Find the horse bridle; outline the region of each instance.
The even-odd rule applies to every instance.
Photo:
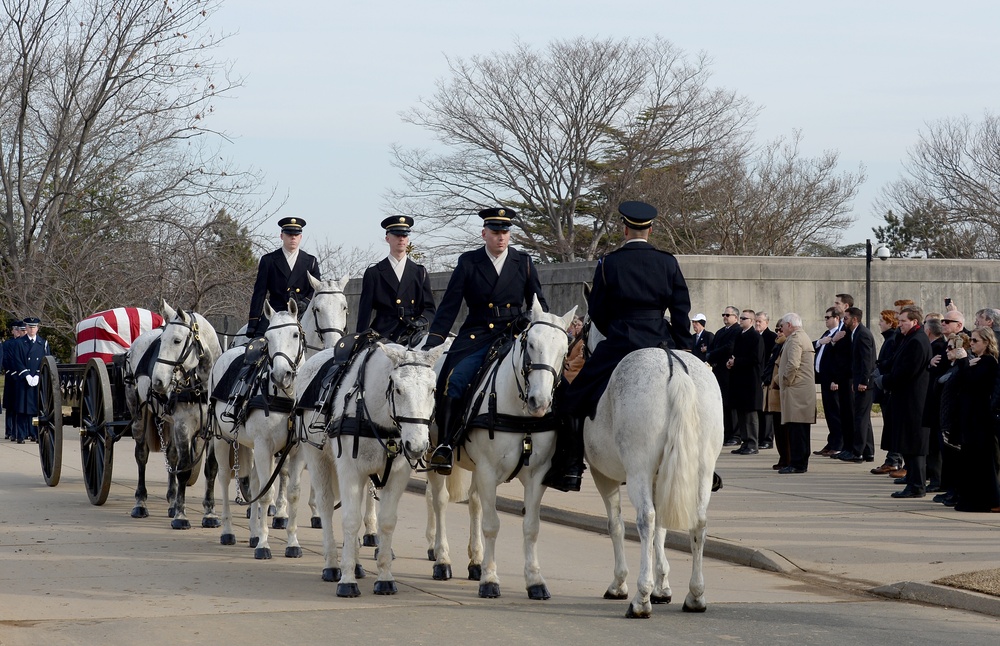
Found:
[[[306,348],[313,350],[325,350],[325,342],[324,333],[339,333],[341,337],[346,336],[346,330],[334,327],[330,328],[321,327],[318,317],[318,310],[314,308],[312,312],[316,332],[319,334],[321,343],[324,347],[316,348],[306,344]],[[343,294],[343,290],[329,290],[317,292],[313,295],[313,301],[317,296],[324,295],[330,295]]]
[[[396,405],[394,396],[395,386],[395,382],[390,372],[386,395],[390,408],[389,415],[396,429],[401,432],[401,423],[410,423],[425,426],[429,428],[434,418],[434,406],[430,418],[422,418],[403,416],[398,415],[396,411]],[[397,365],[393,371],[401,368],[411,366],[425,369],[433,371],[433,367],[419,362],[408,362]],[[404,443],[403,448],[404,454],[406,454],[406,448]],[[407,461],[411,460],[411,456],[407,455]]]
[[[268,331],[295,326],[299,332],[299,344],[296,357],[293,361],[290,356],[282,352],[276,352],[273,354],[268,353],[268,363],[273,367],[274,360],[279,357],[284,359],[289,365],[294,380],[306,349],[305,335],[301,324],[296,320],[295,322],[282,324],[268,327]]]
[[[176,361],[165,360],[158,354],[155,362],[173,367],[173,383],[179,385],[187,384],[193,387],[195,386],[193,377],[197,375],[198,366],[204,357],[204,348],[201,341],[197,322],[192,312],[185,312],[186,316],[190,319],[190,323],[186,323],[183,319],[170,321],[167,326],[176,325],[189,329],[189,334],[179,357]],[[198,362],[190,371],[183,371],[182,366],[197,346]]]
[[[519,397],[522,402],[527,402],[527,387],[530,373],[535,370],[543,370],[547,371],[553,375],[553,380],[552,391],[553,393],[561,381],[562,377],[562,372],[553,366],[542,363],[532,363],[527,351],[527,337],[530,330],[537,325],[542,325],[551,327],[559,330],[565,335],[565,330],[561,327],[553,323],[546,321],[532,321],[521,335],[521,355],[522,359],[521,372],[522,378],[524,382],[524,388],[521,387],[521,383],[515,380],[518,388]]]

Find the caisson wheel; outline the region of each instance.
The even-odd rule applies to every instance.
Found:
[[[57,365],[54,356],[45,356],[42,363],[39,377],[38,398],[38,424],[37,428],[39,453],[43,476],[47,485],[53,487],[60,482],[63,442],[62,400]]]
[[[112,474],[114,438],[110,424],[114,420],[109,377],[105,363],[97,358],[93,358],[86,364],[81,391],[81,421],[80,430],[81,454],[84,480],[90,502],[94,505],[102,505],[106,500],[109,492]]]

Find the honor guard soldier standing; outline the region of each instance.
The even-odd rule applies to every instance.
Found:
[[[249,309],[247,331],[247,336],[251,338],[263,334],[269,322],[262,315],[265,297],[275,311],[285,311],[289,300],[293,298],[298,302],[300,314],[304,311],[313,295],[313,289],[307,277],[307,272],[317,279],[321,278],[319,266],[315,257],[299,249],[303,228],[306,222],[303,218],[287,217],[278,221],[281,231],[282,247],[261,257]]]
[[[588,311],[592,322],[605,337],[568,388],[563,402],[556,402],[556,408],[563,422],[560,427],[556,456],[543,484],[565,491],[579,491],[583,470],[583,421],[586,416],[592,417],[614,369],[625,356],[635,350],[657,346],[689,350],[693,342],[689,320],[690,302],[689,291],[676,259],[671,254],[657,249],[647,241],[657,210],[644,202],[628,201],[619,205],[625,240],[623,246],[598,260],[588,301]],[[670,322],[663,317],[668,309],[670,313]]]
[[[384,219],[380,224],[386,232],[385,239],[389,246],[388,257],[369,267],[363,275],[357,327],[359,333],[371,329],[393,342],[406,345],[417,342],[434,314],[435,307],[427,270],[406,256],[410,232],[414,222],[413,217],[396,215]]]
[[[5,378],[2,403],[3,409],[7,411],[5,418],[5,438],[12,441],[16,439],[16,435],[14,426],[15,418],[14,407],[17,395],[16,391],[18,384],[18,380],[12,369],[13,349],[17,339],[24,335],[26,329],[22,320],[16,320],[11,325],[11,336],[2,343],[2,359],[1,364]]]
[[[485,224],[481,234],[485,242],[484,247],[462,254],[459,258],[430,329],[425,349],[442,344],[449,333],[463,302],[468,306],[468,314],[447,354],[438,385],[438,427],[441,433],[440,442],[431,457],[429,466],[445,476],[452,470],[453,448],[459,437],[466,390],[484,362],[490,347],[504,335],[512,336],[521,331],[515,323],[529,312],[533,299],[537,298],[544,310],[548,311],[536,270],[528,254],[509,247],[511,221],[517,212],[503,208],[491,208],[478,212]]]
[[[28,438],[37,441],[37,434],[31,423],[32,417],[38,414],[38,388],[40,368],[44,357],[52,353],[46,340],[38,335],[40,319],[27,316],[24,320],[26,333],[16,341],[13,347],[12,370],[18,383],[14,405],[15,419],[15,432],[17,444],[23,444]]]

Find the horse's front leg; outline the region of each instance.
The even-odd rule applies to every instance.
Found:
[[[689,612],[704,612],[708,606],[705,597],[705,586],[703,572],[703,556],[704,546],[707,530],[707,520],[703,513],[699,518],[696,527],[690,531],[690,535],[692,562],[692,572],[689,587],[689,593],[686,597],[683,606],[683,610]]]
[[[379,547],[378,531],[380,523],[378,519],[378,509],[375,492],[373,488],[370,486],[365,488],[368,493],[365,498],[365,510],[363,523],[365,530],[362,539],[362,545],[366,547]]]
[[[543,462],[539,460],[527,474],[523,470],[521,479],[524,489],[524,515],[522,521],[525,583],[529,599],[536,600],[546,600],[551,597],[542,574],[538,557],[537,545],[540,527],[540,506],[542,495],[545,489],[541,483],[550,465],[550,460]]]
[[[483,514],[482,501],[474,480],[470,486],[468,500],[470,528],[469,526],[469,534],[468,555],[470,559],[468,569],[468,580],[482,580],[482,565],[484,557],[484,544],[482,524]]]
[[[322,579],[327,582],[339,582],[343,576],[339,566],[333,519],[339,487],[333,458],[329,448],[319,449],[305,444],[302,449],[310,476],[312,498],[314,497],[323,537],[324,555],[324,567],[322,573]]]
[[[146,485],[146,469],[148,461],[149,451],[149,446],[143,433],[144,429],[137,428],[136,424],[133,422],[133,435],[135,439],[135,459],[137,464],[138,474],[138,480],[135,495],[136,506],[131,510],[131,518],[145,518],[149,516],[147,502],[148,493]]]
[[[277,479],[277,493],[275,499],[275,512],[271,524],[271,528],[276,529],[286,529],[288,522],[288,492],[290,476],[290,472],[287,459],[283,465]]]
[[[343,549],[341,553],[341,568],[343,576],[337,588],[337,597],[360,597],[360,591],[357,584],[358,537],[358,533],[362,524],[362,516],[365,503],[363,497],[367,495],[365,476],[360,472],[356,461],[352,458],[337,459],[337,472],[340,489],[342,507]]]
[[[274,499],[274,489],[273,485],[262,492],[259,502],[258,510],[259,530],[259,541],[254,554],[255,559],[262,560],[270,559],[272,555],[269,543],[269,529],[266,520],[266,512],[270,507]],[[253,470],[257,475],[257,481],[266,483],[270,478],[274,465],[273,461],[274,447],[264,440],[259,440],[254,442],[254,466]]]
[[[434,525],[434,539],[433,546],[428,548],[428,557],[432,560],[436,560],[433,570],[433,580],[450,580],[452,576],[452,566],[450,556],[450,550],[446,530],[446,516],[449,499],[446,477],[432,471],[427,471],[428,488],[433,514],[428,516],[428,539],[430,539],[430,524]]]
[[[224,455],[222,467],[218,472],[218,481],[220,488],[222,503],[222,514],[221,519],[222,531],[219,542],[223,545],[236,545],[236,539],[232,523],[232,513],[229,489],[233,476],[233,460],[236,447],[221,439],[216,439],[215,456]]]
[[[185,502],[187,483],[191,476],[191,469],[183,471],[175,472],[176,486],[176,492],[173,505],[174,512],[171,527],[174,529],[185,530],[190,529],[191,525],[186,516]]]
[[[627,486],[630,499],[637,513],[636,522],[641,548],[641,559],[637,585],[637,592],[626,613],[626,617],[636,617],[645,618],[651,616],[652,607],[650,599],[653,588],[653,565],[655,556],[656,526],[655,508],[652,497],[652,484],[647,477],[642,477],[637,474],[630,474]]]
[[[249,524],[250,537],[249,542],[249,547],[256,549],[260,543],[261,529],[266,520],[266,509],[262,507],[260,500],[248,504]],[[246,457],[246,461],[249,462],[249,485],[248,492],[250,501],[257,496],[261,488],[261,484],[258,471],[253,463],[253,447],[241,447],[241,471],[245,468],[242,457]]]
[[[627,577],[629,573],[625,555],[624,541],[625,535],[621,506],[620,482],[606,476],[591,465],[591,472],[597,489],[600,494],[605,505],[608,518],[608,528],[613,548],[614,558],[614,578],[604,594],[604,598],[618,600],[626,599],[628,595]]]
[[[482,532],[484,540],[483,569],[479,589],[479,597],[484,598],[496,598],[501,596],[500,589],[500,582],[497,572],[496,559],[496,542],[500,527],[500,521],[496,506],[496,498],[497,478],[491,465],[480,459],[474,472],[474,480],[482,505]]]
[[[205,448],[205,465],[204,469],[205,481],[205,496],[203,502],[203,509],[202,528],[217,528],[221,525],[219,517],[215,510],[215,484],[219,470],[219,466],[213,440],[206,440],[207,444]]]
[[[286,558],[301,558],[302,552],[297,536],[298,503],[301,493],[301,485],[304,462],[303,453],[304,445],[298,444],[292,448],[287,467],[289,476],[287,492],[288,513],[286,530],[287,536],[287,542],[285,553]]]
[[[409,480],[410,470],[409,465],[402,461],[397,461],[386,485],[382,490],[378,513],[378,543],[377,558],[378,576],[374,586],[374,593],[378,595],[392,595],[397,593],[397,588],[391,571],[392,557],[392,541],[398,517],[398,504]],[[368,500],[372,498],[371,494],[367,496]]]

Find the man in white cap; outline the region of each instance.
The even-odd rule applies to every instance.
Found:
[[[51,353],[48,342],[38,334],[40,319],[33,317],[25,317],[24,322],[27,332],[14,344],[11,368],[19,382],[14,408],[15,418],[14,427],[16,440],[19,445],[30,439],[37,442],[37,432],[31,423],[32,417],[38,414],[38,392],[39,374],[43,358]]]
[[[694,344],[692,352],[696,357],[702,361],[706,361],[708,349],[714,338],[714,333],[705,329],[707,324],[707,319],[705,314],[699,312],[692,317],[691,321],[694,332]]]
[[[282,247],[261,257],[250,304],[248,318],[247,337],[264,334],[268,323],[262,315],[264,302],[266,298],[275,311],[286,311],[289,300],[294,298],[299,306],[299,313],[303,313],[313,295],[313,289],[306,274],[310,274],[317,279],[321,278],[318,262],[315,257],[299,249],[305,220],[298,217],[286,217],[277,221],[281,231]]]

